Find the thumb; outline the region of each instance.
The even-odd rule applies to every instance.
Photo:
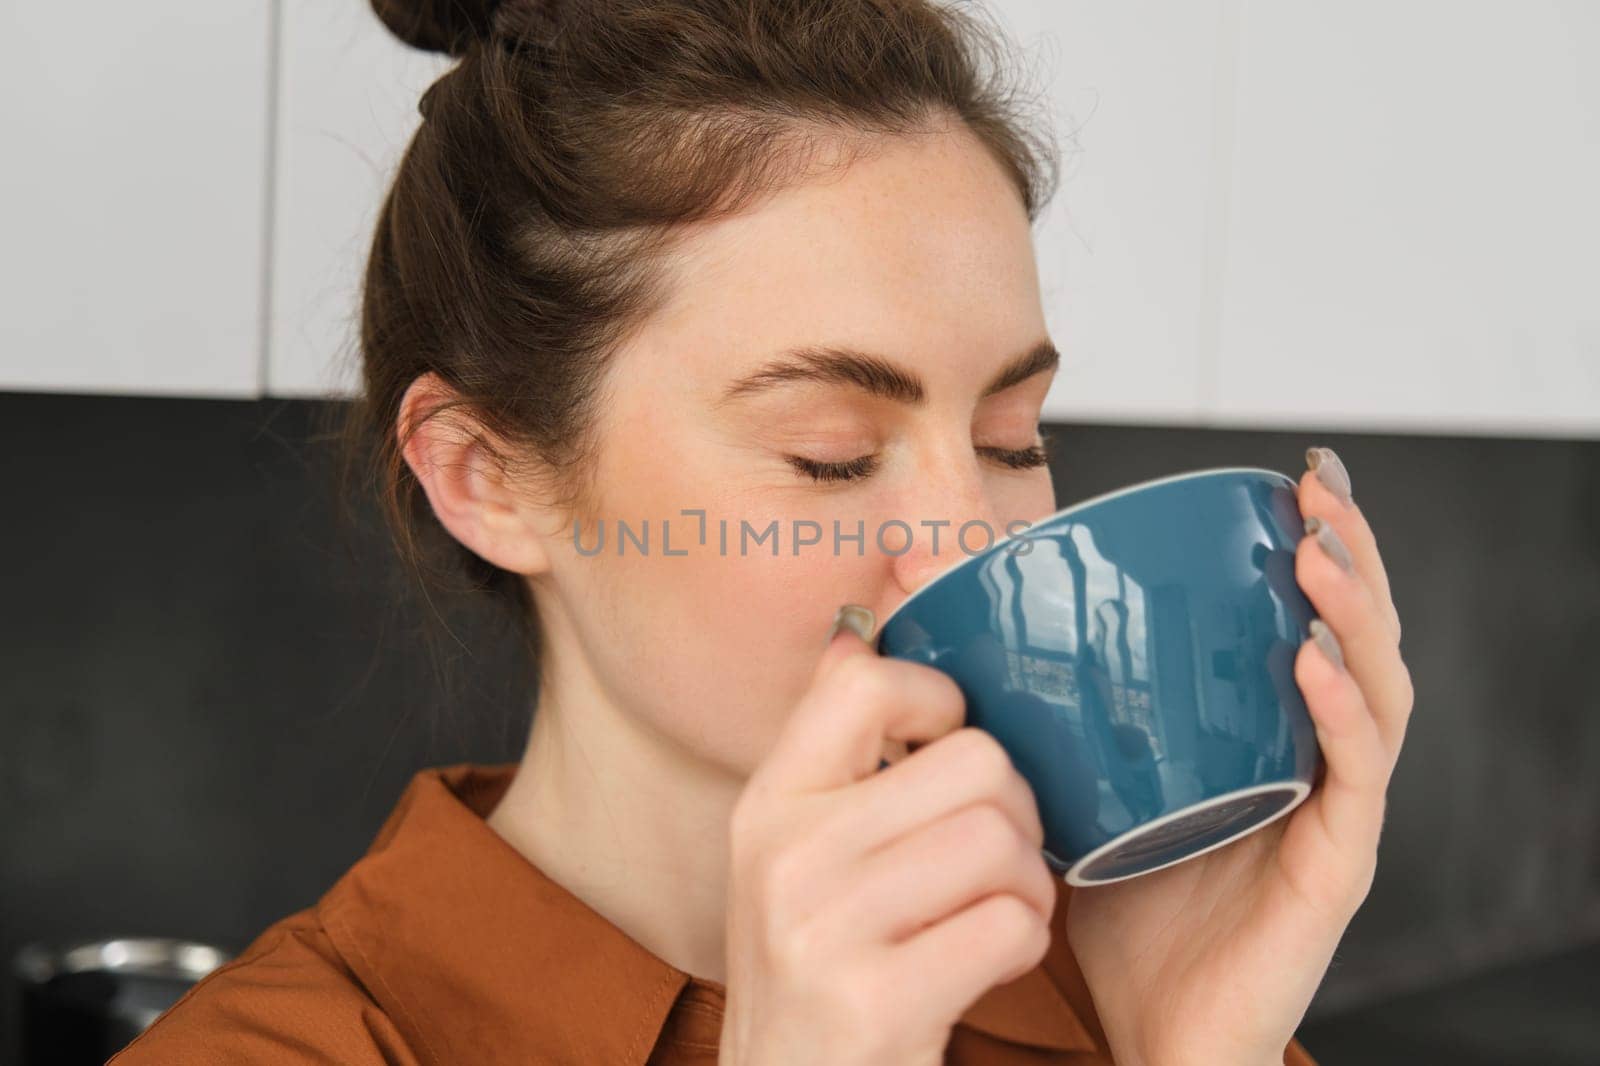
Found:
[[[820,677],[845,659],[858,654],[878,654],[873,639],[876,623],[875,615],[868,607],[846,603],[837,610],[821,657],[814,676]],[[886,738],[880,767],[898,762],[909,750],[905,741]]]
[[[816,666],[815,675],[819,677],[827,673],[840,661],[853,655],[865,653],[877,653],[872,638],[876,623],[874,612],[864,606],[846,603],[838,608],[827,636],[823,652]]]

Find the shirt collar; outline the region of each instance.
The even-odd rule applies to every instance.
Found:
[[[483,821],[508,786],[516,766],[461,764],[418,772],[364,855],[317,904],[324,926],[349,966],[410,1042],[436,1062],[490,1062],[509,1058],[545,1062],[594,1061],[639,1066],[646,1062],[689,976],[653,954],[514,850]],[[1040,966],[1012,982],[989,990],[962,1015],[961,1024],[1022,1045],[1063,1050],[1090,1050],[1096,1045],[1067,998]]]

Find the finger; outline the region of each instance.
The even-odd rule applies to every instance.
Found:
[[[1336,665],[1313,638],[1302,645],[1295,659],[1294,676],[1306,700],[1325,762],[1321,784],[1305,804],[1314,812],[1311,830],[1288,830],[1299,837],[1293,847],[1311,847],[1325,851],[1306,870],[1361,869],[1373,859],[1381,827],[1385,794],[1395,761],[1357,684],[1350,674]],[[1322,839],[1306,841],[1305,832],[1317,832]]]
[[[1373,599],[1372,591],[1358,576],[1346,572],[1319,542],[1333,530],[1329,525],[1318,535],[1307,536],[1296,546],[1295,579],[1322,619],[1331,628],[1342,651],[1346,667],[1371,708],[1384,741],[1391,752],[1398,752],[1413,700],[1411,678],[1390,629]],[[1338,541],[1331,545],[1337,553]]]
[[[989,805],[1009,817],[1019,834],[1037,847],[1043,847],[1043,829],[1035,796],[1027,781],[1017,772],[1004,748],[991,735],[973,727],[960,727],[923,746],[894,765],[855,785],[849,810],[836,816],[837,824],[831,830],[832,837],[854,852],[866,852],[971,805]]]
[[[1367,584],[1396,644],[1400,641],[1402,629],[1399,613],[1394,603],[1388,575],[1376,542],[1375,535],[1359,506],[1353,501],[1347,505],[1309,469],[1301,478],[1298,495],[1302,515],[1308,518],[1314,515],[1329,523],[1349,550],[1361,579]]]
[[[879,768],[885,740],[928,741],[960,726],[965,714],[965,701],[956,682],[936,669],[910,661],[878,656],[872,646],[851,630],[842,628],[826,647],[811,686],[796,705],[752,780],[761,779],[758,786],[794,792],[827,790],[865,779]]]
[[[1052,933],[1031,905],[1009,892],[989,895],[953,915],[930,926],[888,950],[885,964],[892,970],[888,980],[896,987],[917,988],[918,994],[905,1000],[902,1010],[919,1012],[916,1022],[925,1023],[960,1015],[990,987],[1013,980],[1039,964],[1049,949]]]
[[[865,857],[854,876],[839,885],[839,898],[823,910],[841,944],[858,943],[864,938],[896,942],[992,893],[1010,891],[1033,906],[1042,920],[1048,922],[1055,903],[1054,880],[1035,843],[1020,833],[1011,818],[989,804],[966,807],[922,826]]]

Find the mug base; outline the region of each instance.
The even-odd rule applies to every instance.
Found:
[[[1082,887],[1107,884],[1162,869],[1221,847],[1264,826],[1291,811],[1310,794],[1310,784],[1292,780],[1257,785],[1225,793],[1177,810],[1131,829],[1100,846],[1067,867],[1063,875],[1069,884]]]

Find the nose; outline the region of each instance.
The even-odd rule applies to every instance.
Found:
[[[981,472],[970,455],[964,459],[953,459],[927,471],[917,492],[908,495],[907,514],[893,516],[909,527],[910,533],[888,521],[882,536],[883,551],[892,554],[903,544],[907,549],[891,559],[895,585],[908,597],[940,574],[983,550],[1007,534],[999,525],[998,513],[986,491]]]

